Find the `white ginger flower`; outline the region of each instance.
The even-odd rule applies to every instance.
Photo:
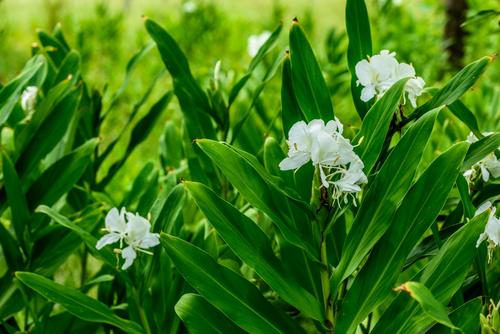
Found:
[[[406,95],[413,107],[416,107],[416,98],[421,95],[425,84],[424,80],[420,77],[416,76],[415,70],[411,64],[399,63],[395,57],[396,53],[386,50],[382,50],[380,54],[372,56],[368,60],[364,59],[358,62],[355,67],[355,71],[357,78],[357,84],[363,86],[361,93],[361,100],[367,102],[376,97],[380,99],[390,87],[399,80],[405,78],[410,78],[405,85],[404,103],[406,103]]]
[[[151,226],[150,222],[145,218],[136,213],[135,215],[122,208],[120,212],[115,208],[112,208],[106,217],[105,223],[108,234],[104,235],[97,243],[96,248],[100,249],[107,245],[120,241],[121,256],[125,261],[121,268],[125,270],[130,267],[137,256],[137,251],[152,255],[153,254],[146,249],[156,246],[160,243],[159,234],[150,232]],[[127,247],[123,248],[123,242],[127,243]]]
[[[347,195],[353,195],[361,190],[360,185],[368,181],[362,170],[364,166],[362,162],[354,152],[353,147],[347,139],[342,136],[343,126],[337,118],[325,124],[323,120],[313,120],[307,124],[302,120],[294,124],[289,131],[288,142],[289,149],[287,158],[282,161],[279,166],[281,170],[296,170],[310,161],[319,171],[322,186],[326,188],[332,187],[332,197],[334,201],[338,201],[342,198],[347,202]]]

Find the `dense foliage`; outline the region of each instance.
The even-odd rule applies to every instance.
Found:
[[[209,76],[199,76],[184,46],[152,18],[143,17],[144,29],[152,40],[130,58],[122,85],[113,93],[93,88],[82,63],[82,54],[69,44],[59,25],[51,32],[37,31],[39,43],[32,46],[32,56],[18,75],[0,87],[1,170],[0,199],[0,320],[2,332],[65,333],[117,332],[136,333],[447,333],[497,333],[500,329],[500,275],[499,265],[500,223],[496,215],[500,176],[498,118],[499,86],[481,75],[497,70],[494,57],[487,52],[438,83],[435,63],[412,64],[412,55],[392,49],[391,41],[373,39],[367,6],[363,0],[346,1],[346,35],[333,30],[328,38],[327,65],[319,60],[299,19],[252,38],[248,48],[251,60],[243,74],[228,70],[218,61]],[[138,69],[145,60],[166,68],[156,73],[137,102],[130,104],[128,113],[120,113]],[[439,65],[446,60],[433,49],[420,50]],[[494,18],[495,11],[474,16],[467,25]],[[389,0],[379,8],[405,13]],[[202,9],[187,7],[187,15],[203,15]],[[143,143],[154,147],[136,154]],[[172,80],[168,85],[158,85],[166,76]],[[204,32],[184,30],[184,34]]]

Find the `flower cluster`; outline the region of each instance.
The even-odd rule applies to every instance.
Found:
[[[34,111],[37,96],[38,92],[38,87],[34,86],[28,86],[23,92],[21,98],[21,106],[23,110],[27,112],[31,112]]]
[[[248,42],[247,51],[250,56],[253,57],[257,54],[259,50],[265,43],[269,38],[272,34],[268,31],[264,31],[259,35],[252,35],[248,38]]]
[[[361,190],[360,185],[367,182],[367,178],[363,171],[364,164],[358,156],[354,153],[353,148],[348,139],[342,137],[343,126],[337,118],[325,124],[323,120],[313,120],[307,124],[302,120],[294,124],[289,131],[288,142],[289,149],[287,158],[282,161],[279,166],[281,170],[294,170],[299,168],[310,161],[319,171],[322,185],[326,188],[332,187],[332,195],[333,199],[339,201],[342,197],[346,203],[348,194],[352,196]]]
[[[151,225],[149,221],[138,214],[127,212],[124,207],[119,212],[117,208],[112,208],[107,215],[105,219],[105,228],[108,233],[101,238],[96,244],[96,248],[100,249],[109,244],[120,241],[120,250],[122,257],[125,261],[121,269],[125,270],[130,267],[137,256],[137,251],[152,255],[147,249],[155,246],[160,243],[158,233],[150,233]],[[128,246],[123,248],[124,241]]]
[[[488,182],[491,175],[494,179],[500,177],[500,162],[496,156],[494,151],[483,159],[474,165],[468,170],[466,170],[463,174],[469,182],[475,179],[479,171],[480,171],[482,178],[484,182]],[[470,133],[467,138],[467,141],[471,144],[478,141],[477,137],[472,133]]]
[[[372,56],[368,60],[364,59],[358,62],[355,67],[355,72],[358,79],[356,84],[364,86],[361,92],[361,100],[365,102],[369,101],[374,97],[380,98],[391,86],[399,80],[405,78],[410,78],[405,85],[404,104],[407,96],[412,106],[416,108],[416,98],[421,95],[423,89],[425,84],[424,80],[420,77],[416,76],[415,70],[411,64],[399,63],[395,57],[397,53],[386,50],[382,50],[380,54]]]
[[[489,217],[484,232],[482,233],[477,241],[476,247],[478,247],[483,241],[488,240],[488,251],[489,261],[491,261],[491,256],[493,252],[494,248],[500,246],[500,219],[495,216],[496,209],[491,202],[487,201],[480,206],[476,211],[475,216],[479,215],[489,209],[490,211]]]

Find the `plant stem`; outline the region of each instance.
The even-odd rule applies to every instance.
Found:
[[[321,251],[320,253],[322,266],[321,271],[321,282],[322,286],[324,307],[326,318],[325,324],[329,332],[333,332],[333,326],[334,322],[332,305],[331,300],[331,289],[330,284],[329,265],[327,255],[326,242],[325,235],[322,235],[321,240]]]
[[[133,291],[133,293],[137,308],[139,312],[139,316],[145,332],[147,334],[152,334],[147,317],[140,301],[139,295],[136,288],[134,286]]]

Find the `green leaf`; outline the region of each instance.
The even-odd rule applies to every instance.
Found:
[[[22,267],[24,263],[23,256],[19,247],[19,245],[11,234],[4,226],[1,222],[0,225],[0,245],[3,251],[3,256],[7,265],[9,269],[13,271]]]
[[[378,159],[388,132],[390,124],[394,114],[398,107],[405,88],[406,83],[409,78],[404,78],[395,83],[384,95],[381,99],[377,100],[364,117],[361,128],[353,141],[356,143],[363,138],[360,145],[353,148],[364,163],[364,172],[368,175]]]
[[[146,115],[137,122],[133,129],[125,151],[120,159],[113,164],[109,169],[106,176],[99,182],[98,188],[103,189],[113,178],[115,176],[131,155],[135,148],[147,138],[151,132],[169,103],[173,95],[171,92],[167,92],[154,104]]]
[[[52,281],[40,275],[28,272],[16,272],[16,278],[24,284],[52,302],[59,304],[69,312],[79,318],[90,322],[94,322],[110,324],[123,330],[128,333],[143,333],[142,329],[137,323],[121,318],[116,315],[104,304],[78,291]]]
[[[469,270],[476,251],[476,241],[484,230],[488,217],[488,211],[473,218],[450,237],[446,241],[422,272],[412,279],[418,281],[427,286],[438,301],[446,306],[452,297],[461,286]],[[433,323],[433,319],[424,313],[418,304],[405,295],[399,295],[392,302],[380,318],[373,330],[374,334],[392,333],[396,334],[417,333],[423,332]]]
[[[422,283],[409,281],[405,283],[396,289],[396,291],[403,291],[408,293],[412,298],[418,302],[424,312],[434,320],[452,329],[457,330],[462,333],[464,332],[459,328],[454,325],[448,316],[446,308],[440,302],[436,300],[431,291]]]
[[[175,306],[175,311],[182,320],[190,333],[195,334],[208,334],[217,333],[224,334],[228,333],[235,334],[242,334],[246,332],[237,326],[221,312],[209,303],[202,297],[196,294],[188,293],[190,294],[184,294]]]
[[[453,323],[457,325],[465,334],[477,334],[480,326],[479,324],[479,320],[482,307],[481,297],[477,297],[461,305],[456,309],[449,313],[449,317]],[[426,333],[431,334],[449,334],[450,330],[445,326],[440,324],[436,324]]]
[[[95,248],[98,240],[94,236],[84,229],[78,225],[68,219],[56,211],[47,206],[41,205],[36,209],[36,213],[37,212],[45,214],[59,224],[73,231],[81,238],[88,248],[91,254],[97,258],[102,260],[113,268],[115,267],[116,263],[115,255],[113,253],[109,248],[104,248],[99,251]]]
[[[273,306],[264,298],[256,287],[233,271],[217,263],[209,254],[195,246],[181,239],[162,233],[161,237],[162,243],[176,267],[190,285],[194,287],[205,299],[225,314],[240,327],[251,333],[299,333],[303,332],[297,324],[283,313]]]
[[[79,78],[80,74],[81,58],[78,52],[71,50],[67,55],[60,67],[54,82],[56,84],[64,80],[69,78],[71,76],[71,80],[74,84]]]
[[[144,21],[146,29],[155,42],[165,65],[173,78],[174,86],[174,91],[177,96],[183,112],[185,116],[186,126],[191,140],[198,138],[215,138],[215,133],[210,125],[211,121],[208,115],[217,118],[217,116],[210,106],[208,98],[204,91],[200,87],[192,75],[189,66],[187,58],[173,38],[159,25],[148,18]]]
[[[464,208],[464,217],[469,219],[473,217],[476,210],[472,202],[469,192],[469,186],[467,181],[463,175],[459,175],[456,181],[460,196],[463,208]]]
[[[394,215],[387,231],[372,251],[366,263],[358,274],[347,294],[342,305],[342,314],[339,318],[337,329],[341,332],[349,333],[354,331],[358,324],[386,298],[390,295],[392,288],[398,277],[407,257],[418,242],[434,222],[445,203],[459,173],[460,167],[467,151],[468,143],[461,143],[454,146],[434,160],[405,196],[401,204]]]
[[[38,177],[27,192],[28,204],[32,210],[40,204],[52,205],[72,188],[82,176],[86,169],[89,163],[98,143],[98,139],[91,139],[53,164]]]
[[[69,49],[57,39],[53,37],[47,33],[41,30],[37,32],[39,39],[41,43],[46,49],[47,53],[57,68],[59,67],[68,53]]]
[[[494,152],[500,145],[500,133],[497,132],[481,139],[471,144],[462,168],[462,172],[470,168],[475,164],[480,161],[492,152]]]
[[[419,117],[429,111],[438,107],[445,105],[450,105],[456,101],[470,88],[471,88],[485,70],[487,65],[494,59],[491,57],[484,57],[466,66],[461,70],[442,88],[428,101],[419,107],[411,114],[410,119],[414,119]]]
[[[348,46],[347,55],[349,70],[351,73],[351,90],[354,103],[357,111],[361,118],[364,117],[368,110],[367,104],[360,100],[362,87],[361,87],[356,84],[357,79],[355,71],[355,67],[358,62],[372,55],[372,45],[369,18],[366,6],[364,0],[346,0],[346,29],[349,42]]]
[[[186,193],[183,186],[180,183],[168,191],[165,189],[158,197],[151,210],[152,219],[151,223],[154,232],[163,231],[167,233],[172,233],[174,224],[177,219],[182,213],[182,212],[186,198]]]
[[[200,209],[231,249],[265,281],[281,298],[297,308],[305,314],[318,320],[322,320],[324,318],[321,306],[312,294],[299,285],[291,275],[287,273],[281,262],[275,255],[271,246],[271,242],[263,231],[250,219],[229,203],[219,197],[207,187],[199,183],[184,182],[184,184]]]
[[[8,119],[19,100],[22,92],[26,86],[36,77],[39,82],[31,82],[34,85],[41,85],[44,80],[47,73],[47,64],[45,58],[42,56],[38,55],[29,60],[20,74],[12,81],[0,90],[0,126],[4,124]]]
[[[311,46],[297,20],[294,18],[290,31],[289,38],[293,85],[295,95],[307,121],[315,119],[322,119],[326,122],[334,118],[332,102],[329,91],[322,73]]]
[[[418,165],[431,134],[436,117],[439,110],[435,110],[420,119],[407,130],[389,156],[372,182],[367,193],[364,197],[351,229],[348,234],[343,248],[340,262],[334,272],[332,280],[332,285],[335,291],[342,280],[348,277],[357,267],[375,244],[386,231],[399,204],[410,187]]]
[[[62,100],[47,117],[40,126],[38,130],[31,139],[24,152],[20,156],[16,163],[16,167],[21,178],[27,176],[40,162],[59,142],[65,134],[76,110],[79,103],[81,93],[81,89],[76,89]]]
[[[113,94],[110,101],[109,106],[106,110],[103,115],[104,116],[115,106],[119,99],[123,94],[128,86],[131,77],[137,65],[154,47],[154,43],[150,42],[143,47],[132,56],[128,62],[126,66],[125,74],[123,82],[119,89]]]
[[[448,105],[448,109],[458,118],[466,125],[467,125],[472,132],[479,138],[483,137],[479,129],[478,123],[476,118],[472,112],[464,103],[457,99],[456,101]]]
[[[282,81],[281,92],[281,106],[282,118],[283,130],[286,136],[287,135],[291,127],[297,122],[303,119],[304,117],[301,110],[293,89],[292,80],[292,76],[291,63],[289,53],[286,54],[283,65]]]
[[[300,209],[302,214],[307,217],[310,213],[306,204],[297,199],[299,195],[290,196],[281,180],[269,174],[257,160],[256,158],[246,152],[238,150],[233,147],[223,143],[203,139],[196,141],[197,145],[204,151],[221,170],[231,183],[249,203],[261,210],[270,217],[280,230],[284,237],[291,243],[306,250],[313,259],[317,251],[312,247],[311,236],[307,234],[303,235],[299,234],[299,227],[307,228],[306,220],[299,221],[292,210],[293,208]],[[306,234],[307,231],[300,231]]]
[[[281,31],[283,27],[281,21],[277,28],[273,31],[269,37],[265,42],[259,49],[256,55],[252,59],[246,74],[233,86],[229,94],[228,100],[228,104],[227,109],[231,108],[230,107],[236,99],[241,90],[252,76],[252,74],[258,65],[275,45],[280,35]]]
[[[18,242],[22,245],[24,245],[25,237],[29,235],[29,227],[31,216],[21,182],[19,178],[12,162],[6,153],[2,151],[2,157],[3,179],[7,197],[7,202],[11,210],[12,219],[12,223]]]

